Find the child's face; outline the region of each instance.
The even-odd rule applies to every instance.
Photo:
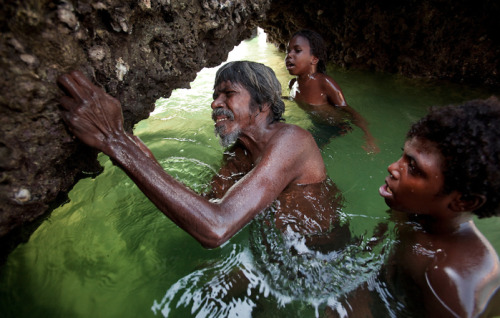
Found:
[[[307,38],[300,36],[296,36],[292,38],[287,47],[287,54],[285,58],[285,64],[287,69],[291,75],[302,75],[313,74],[316,70],[316,66],[318,62],[318,58],[311,54],[310,44]]]
[[[432,214],[436,216],[447,212],[451,199],[451,195],[446,195],[441,193],[444,183],[444,177],[442,171],[443,158],[441,153],[432,142],[422,139],[414,138],[409,140],[405,143],[403,155],[399,160],[391,164],[388,168],[390,175],[386,179],[386,184],[380,187],[379,192],[388,206],[396,210],[404,212],[420,214]]]

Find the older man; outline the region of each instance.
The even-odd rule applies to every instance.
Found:
[[[118,101],[93,84],[81,73],[77,71],[61,76],[59,82],[69,95],[61,98],[61,103],[64,108],[63,117],[72,132],[85,143],[103,152],[114,160],[162,212],[206,247],[214,248],[228,240],[259,213],[276,201],[275,225],[282,230],[290,229],[305,234],[328,231],[337,220],[336,210],[339,196],[335,187],[326,183],[327,175],[319,149],[311,135],[299,127],[281,122],[285,106],[281,98],[281,86],[271,69],[259,63],[241,61],[229,63],[220,68],[216,76],[212,106],[216,133],[220,136],[222,145],[226,147],[232,145],[219,174],[214,177],[211,194],[204,196],[195,193],[166,173],[143,143],[136,137],[124,132],[121,106]]]

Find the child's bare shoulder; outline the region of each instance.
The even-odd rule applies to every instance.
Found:
[[[500,285],[500,272],[499,267],[500,263],[497,255],[494,249],[478,230],[473,232],[460,239],[455,239],[442,245],[437,249],[433,260],[425,270],[425,280],[429,289],[439,302],[443,303],[452,308],[457,304],[464,306],[474,306],[476,297],[482,297],[489,298]],[[474,293],[472,297],[461,292],[461,291],[468,290]],[[467,308],[455,308],[456,312]]]
[[[317,73],[316,75],[315,73],[315,78],[318,82],[323,83],[335,82],[332,77],[324,73]]]
[[[324,90],[328,89],[332,89],[332,88],[336,91],[340,91],[340,87],[336,81],[333,78],[326,74],[320,73],[318,75],[317,73],[316,79],[320,86]]]
[[[448,314],[450,310],[458,316],[475,316],[484,311],[488,303],[500,286],[500,273],[498,269],[498,258],[490,254],[482,255],[476,258],[474,253],[468,253],[469,258],[453,259],[448,259],[440,262],[436,262],[427,268],[425,274],[425,280],[427,285],[424,292],[428,296],[426,303],[430,305],[431,311],[436,313],[440,312]],[[466,294],[462,291],[468,291]]]

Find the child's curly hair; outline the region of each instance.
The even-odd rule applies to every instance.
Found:
[[[327,51],[326,46],[324,40],[320,34],[314,31],[308,30],[300,30],[292,35],[291,39],[296,36],[300,36],[306,38],[308,41],[310,46],[311,54],[318,58],[317,72],[326,74],[326,69]]]
[[[444,176],[444,184],[443,193],[449,193],[456,190],[465,195],[479,194],[485,197],[486,201],[482,206],[473,212],[480,218],[500,215],[499,203],[500,191],[500,102],[495,96],[485,100],[475,100],[469,101],[459,106],[450,105],[445,107],[431,109],[430,113],[413,125],[407,134],[407,138],[422,138],[434,142],[444,157],[444,161],[442,169]]]

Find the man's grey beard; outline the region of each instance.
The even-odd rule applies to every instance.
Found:
[[[224,148],[228,147],[234,143],[235,143],[239,136],[240,136],[241,130],[238,130],[226,135],[224,132],[225,132],[225,126],[216,126],[214,131],[216,136],[220,136],[220,143]],[[224,115],[228,117],[228,120],[234,120],[234,115],[230,110],[219,108],[215,108],[212,113],[212,117],[215,122],[215,117],[219,115]]]
[[[215,127],[214,131],[216,136],[220,136],[220,144],[225,148],[230,146],[235,143],[240,135],[241,131],[239,130],[233,132],[229,134],[224,134],[225,129],[225,125],[220,127]]]

